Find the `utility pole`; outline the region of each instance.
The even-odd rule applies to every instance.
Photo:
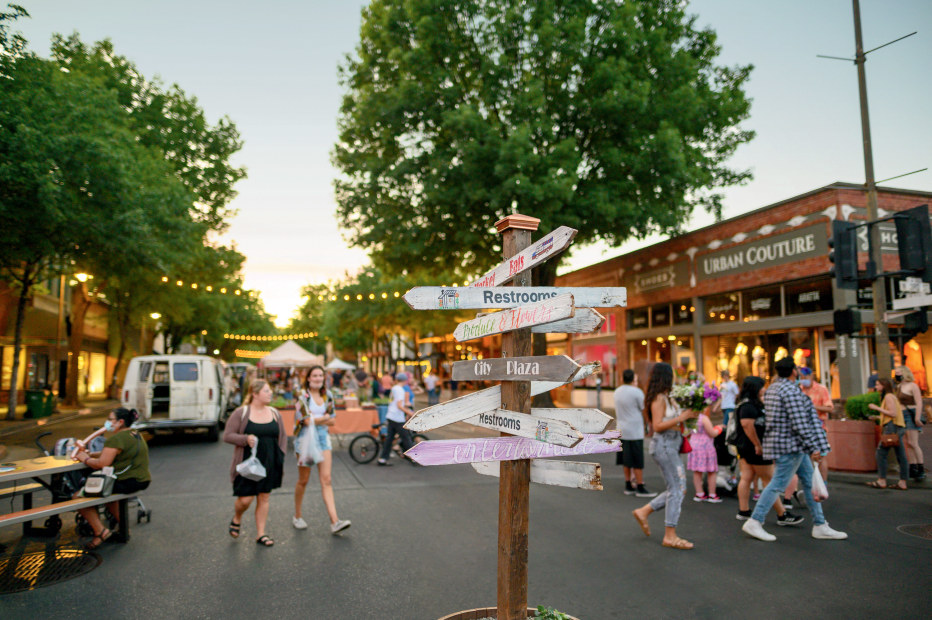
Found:
[[[857,67],[865,170],[867,195],[867,215],[869,222],[878,219],[877,193],[873,165],[869,116],[865,69],[866,56],[863,46],[859,4],[859,0],[853,0],[853,8],[856,48],[855,63]],[[889,333],[884,317],[887,303],[886,278],[878,277],[872,282],[873,296],[874,337],[876,357],[876,368],[880,378],[891,378],[892,360],[889,350]],[[870,226],[869,231],[870,240],[869,255],[869,264],[875,265],[875,272],[883,273],[880,230],[878,226]]]

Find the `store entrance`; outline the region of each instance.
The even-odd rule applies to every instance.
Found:
[[[819,381],[828,388],[833,399],[840,399],[840,383],[838,367],[835,363],[838,355],[836,342],[834,338],[834,333],[830,330],[824,330],[821,340],[819,363],[820,372]]]

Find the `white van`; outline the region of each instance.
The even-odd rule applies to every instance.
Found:
[[[147,355],[133,358],[129,363],[124,382],[121,402],[123,407],[136,409],[139,413],[139,419],[132,428],[154,431],[206,428],[208,441],[216,441],[219,437],[219,432],[222,415],[226,410],[227,395],[224,389],[224,370],[219,360],[204,355]]]

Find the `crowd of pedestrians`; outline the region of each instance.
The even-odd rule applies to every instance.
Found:
[[[663,510],[665,529],[662,546],[685,550],[692,549],[694,545],[676,534],[686,487],[686,469],[692,471],[696,502],[721,503],[717,490],[719,460],[714,440],[732,423],[734,431],[730,440],[737,455],[740,478],[737,487],[739,507],[736,517],[744,533],[759,540],[773,541],[777,538],[763,528],[769,511],[774,508],[779,526],[798,526],[806,519],[789,511],[793,500],[804,498],[812,519],[812,538],[839,541],[848,535],[830,527],[813,489],[814,477],[823,476],[818,470],[830,450],[824,424],[833,407],[827,389],[812,380],[811,370],[798,367],[788,356],[775,363],[776,375],[768,386],[761,377],[747,376],[739,388],[725,370],[719,388],[721,399],[699,411],[681,408],[671,396],[674,378],[672,366],[663,362],[652,365],[645,396],[637,386],[637,377],[628,369],[622,373],[623,384],[614,392],[617,426],[621,432],[623,449],[616,462],[624,466],[625,493],[654,498],[631,513],[646,537],[651,535],[648,519],[652,513]],[[649,452],[664,479],[665,489],[655,497],[643,484],[643,443],[650,436]],[[880,380],[877,386],[885,386],[886,406],[877,407],[882,421],[901,436],[905,434],[905,420],[890,415],[898,401],[888,380]],[[750,505],[752,484],[759,480],[764,486],[753,512]],[[905,444],[897,452],[903,477],[907,471]],[[720,407],[724,425],[716,427],[710,418]],[[685,423],[695,418],[695,429],[686,435]],[[795,485],[800,486],[794,497],[785,497],[795,491]],[[684,468],[683,453],[688,452]],[[881,465],[885,473],[885,457]]]

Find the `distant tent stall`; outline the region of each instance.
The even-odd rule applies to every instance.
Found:
[[[334,358],[334,359],[324,367],[329,370],[354,370],[356,366],[343,361],[338,358]]]
[[[270,354],[260,359],[258,363],[260,368],[264,369],[289,367],[287,368],[307,368],[316,365],[323,365],[323,356],[312,354],[304,349],[293,340],[289,340],[270,352]]]

